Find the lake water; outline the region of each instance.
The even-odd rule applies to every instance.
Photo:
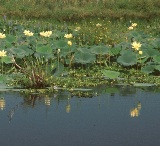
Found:
[[[104,86],[102,91],[97,90],[100,94],[91,98],[77,97],[72,97],[67,93],[61,93],[57,95],[43,96],[33,95],[24,96],[16,92],[0,92],[0,146],[160,146],[160,94],[157,90],[149,88],[147,89],[142,89],[126,87],[120,87],[112,88]]]

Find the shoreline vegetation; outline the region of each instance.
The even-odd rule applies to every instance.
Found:
[[[142,87],[160,86],[160,27],[159,22],[160,6],[157,0],[131,0],[109,0],[86,0],[64,0],[58,1],[54,0],[28,0],[24,1],[16,0],[0,0],[0,14],[1,16],[0,23],[0,81],[2,89],[11,88],[27,89],[26,93],[44,92],[56,92],[59,90],[66,90],[70,92],[74,95],[83,96],[90,96],[93,88],[105,84],[113,86],[118,85]]]
[[[0,15],[3,16],[7,16],[8,18],[31,19],[55,19],[59,21],[76,21],[98,17],[99,18],[118,19],[122,18],[126,20],[135,19],[141,19],[149,21],[152,21],[152,19],[157,19],[160,15],[160,7],[159,0],[138,0],[140,1],[134,0],[22,0],[0,0],[1,5],[0,6]]]

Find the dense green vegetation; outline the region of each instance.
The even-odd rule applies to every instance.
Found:
[[[0,6],[0,13],[1,15],[5,15],[11,18],[30,18],[28,19],[34,18],[38,18],[42,19],[46,18],[53,19],[57,19],[61,21],[64,20],[76,20],[90,18],[98,17],[101,18],[109,18],[116,19],[118,18],[131,19],[135,18],[146,19],[149,21],[153,18],[155,18],[160,15],[160,7],[159,0],[105,0],[0,0],[1,5]]]
[[[135,0],[111,1],[106,0],[100,1],[53,1],[35,1],[31,0],[25,1],[0,1],[4,4],[0,10],[2,17],[0,21],[0,56],[1,62],[0,73],[1,71],[0,81],[3,88],[27,88],[34,92],[40,89],[46,89],[39,91],[55,91],[58,89],[66,89],[71,92],[78,93],[85,90],[88,95],[89,89],[83,89],[87,87],[93,87],[104,84],[112,85],[116,84],[140,86],[160,86],[160,28],[158,15],[159,11],[159,7],[156,0],[153,1],[149,0],[145,1],[141,0],[137,2]]]

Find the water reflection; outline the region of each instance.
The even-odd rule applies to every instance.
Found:
[[[140,102],[138,102],[136,106],[130,110],[130,116],[133,117],[138,117],[140,114],[141,107],[142,107]]]
[[[44,96],[44,101],[45,105],[50,106],[51,104],[51,100],[49,96],[47,95]]]
[[[110,87],[104,86],[105,91],[103,93],[96,91],[100,95],[88,98],[73,96],[67,92],[59,92],[58,94],[42,95],[37,94],[25,95],[14,93],[3,92],[0,99],[0,127],[1,135],[0,140],[2,146],[7,146],[11,145],[16,146],[21,146],[36,145],[40,146],[49,145],[62,146],[67,144],[71,146],[94,145],[131,146],[129,145],[143,146],[152,145],[156,146],[160,145],[159,134],[160,128],[159,124],[160,118],[159,114],[160,108],[160,102],[159,93],[153,92],[149,92],[139,89],[129,89],[129,87]],[[12,123],[8,124],[8,119]],[[1,111],[2,109],[6,110]]]
[[[5,109],[5,100],[2,96],[2,98],[0,98],[0,109],[3,110]]]
[[[19,106],[18,103],[16,106],[10,109],[8,114],[9,122],[10,123],[15,113]]]
[[[70,113],[71,111],[71,107],[72,95],[68,92],[60,92],[57,94],[44,95],[34,94],[22,95],[23,99],[22,101],[10,108],[8,113],[9,121],[11,121],[15,113],[19,106],[23,107],[23,108],[27,109],[31,107],[33,108],[37,106],[45,105],[47,107],[59,109],[60,105],[58,104],[63,103],[64,105],[63,109],[66,113]],[[105,99],[106,101],[104,102],[108,102],[116,100],[118,95],[126,99],[131,96],[132,97],[134,97],[131,99],[135,99],[139,98],[139,94],[138,97],[135,97],[139,91],[141,92],[145,90],[146,89],[142,89],[142,90],[128,86],[116,86],[112,87],[102,86],[97,89],[94,90],[99,94],[99,97],[92,97],[99,100],[97,100],[98,109],[103,103],[104,105],[103,101]],[[140,101],[136,101],[136,105],[133,107],[130,105],[129,109],[128,107],[129,115],[130,117],[134,118],[135,117],[139,117],[142,106]],[[5,98],[0,98],[0,110],[4,110],[6,107],[6,105]],[[81,102],[82,96],[81,98],[77,97],[75,97],[77,102],[72,105],[72,110],[74,109],[75,105],[76,104],[77,104],[77,108],[79,108],[79,102]],[[101,95],[104,94],[106,98],[102,99]],[[147,91],[149,90],[148,88]]]
[[[71,107],[70,102],[70,98],[68,98],[68,101],[66,107],[66,113],[70,113]]]

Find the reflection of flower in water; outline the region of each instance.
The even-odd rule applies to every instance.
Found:
[[[45,105],[50,106],[51,103],[50,100],[49,96],[45,96]]]
[[[4,110],[5,106],[5,102],[4,98],[1,98],[0,101],[0,109],[3,110]]]
[[[70,113],[71,107],[70,102],[70,98],[68,98],[68,101],[66,107],[66,113]]]
[[[138,117],[140,114],[141,107],[141,103],[139,101],[136,107],[131,109],[130,112],[130,116],[133,117]]]
[[[67,104],[66,107],[66,113],[70,113],[71,108],[70,104]]]

